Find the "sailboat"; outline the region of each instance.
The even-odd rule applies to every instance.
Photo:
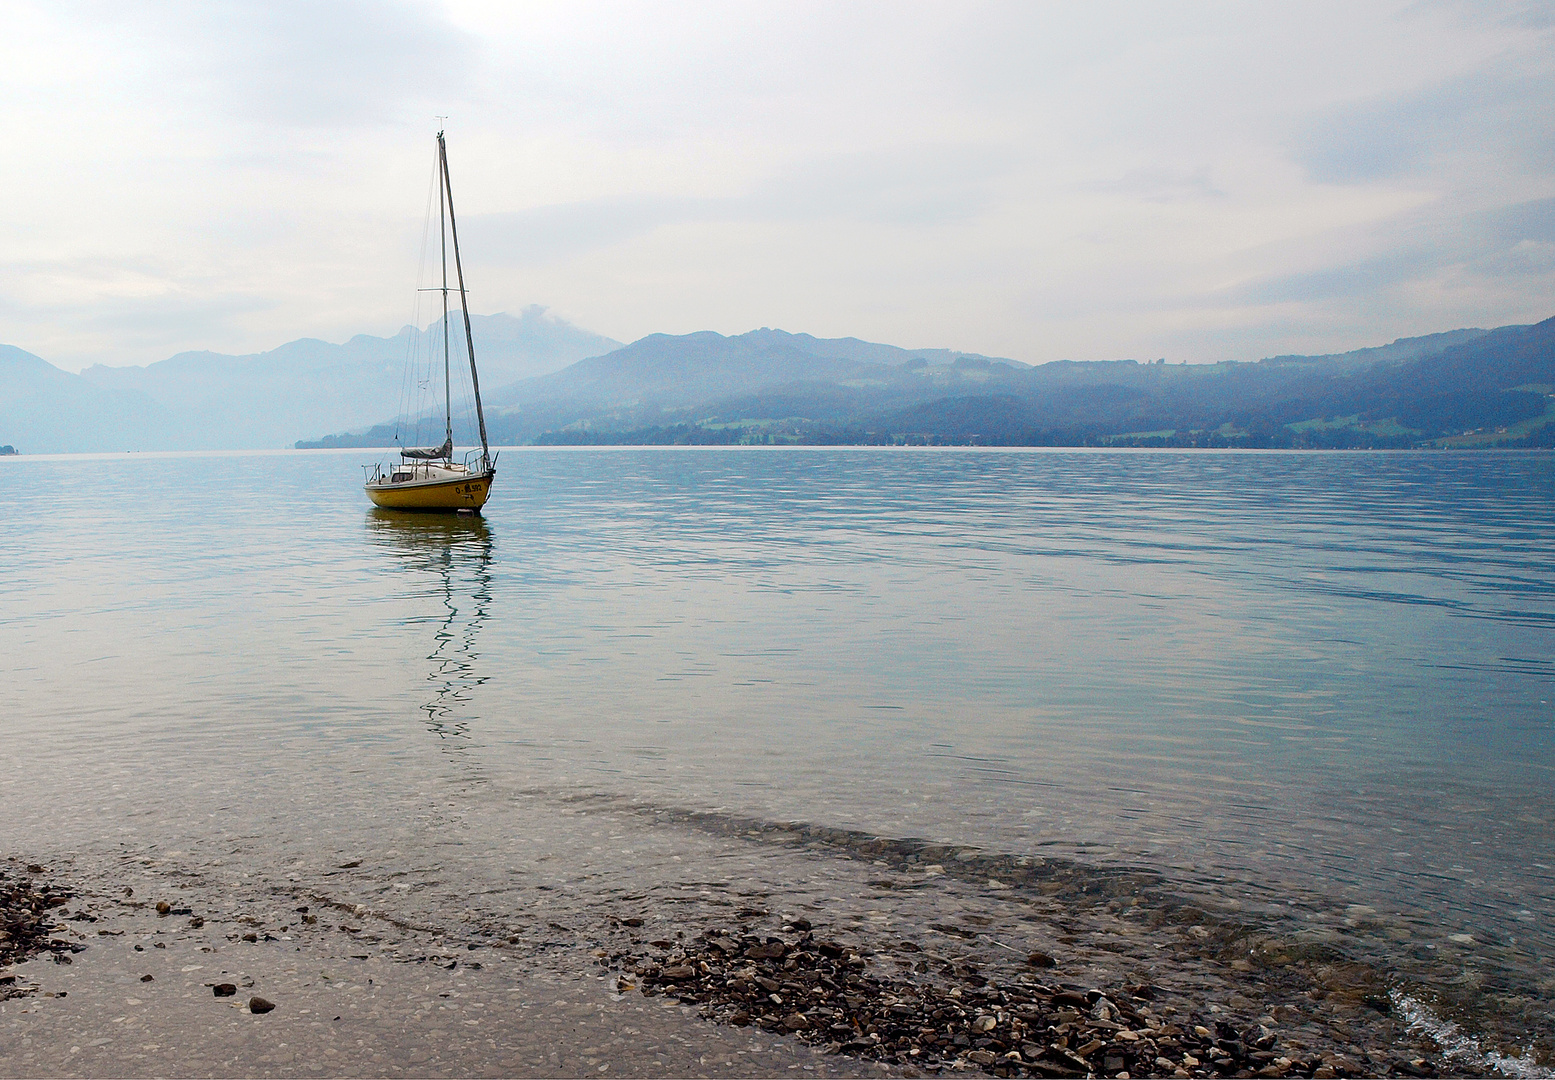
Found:
[[[481,401],[465,283],[462,270],[444,133],[437,132],[438,186],[442,283],[436,291],[442,292],[445,425],[445,439],[440,446],[401,449],[399,464],[387,470],[377,464],[365,484],[365,492],[376,506],[398,510],[479,512],[489,496],[496,473],[496,458],[490,452]],[[449,335],[448,241],[450,237],[467,349],[481,446],[479,451],[469,451],[460,462],[454,461]]]

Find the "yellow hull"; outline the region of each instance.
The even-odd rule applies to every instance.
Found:
[[[488,499],[495,469],[486,472],[445,479],[371,483],[365,485],[366,493],[376,506],[392,509],[436,511],[479,510]]]

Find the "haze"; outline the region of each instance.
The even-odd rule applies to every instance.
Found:
[[[474,311],[519,311],[531,303],[616,340],[709,329],[732,335],[762,326],[920,347],[943,346],[1029,361],[1129,357],[1197,362],[1343,350],[1452,328],[1536,321],[1549,315],[1555,279],[1555,11],[1550,4],[687,4],[25,3],[10,3],[0,65],[7,164],[0,186],[0,339],[63,366],[146,364],[190,348],[250,354],[302,336],[390,335],[410,319],[436,116],[445,116]]]

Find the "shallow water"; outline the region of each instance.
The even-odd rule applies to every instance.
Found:
[[[506,450],[484,520],[405,517],[369,510],[359,490],[362,452],[28,458],[0,461],[0,622],[5,628],[3,836],[14,847],[186,850],[275,873],[363,850],[438,881],[426,902],[488,892],[513,879],[570,881],[562,906],[668,859],[717,878],[719,850],[647,831],[622,850],[566,801],[574,796],[908,836],[1005,852],[1153,866],[1182,892],[1266,917],[1278,911],[1429,981],[1481,969],[1496,983],[1537,989],[1555,949],[1555,853],[1550,848],[1555,730],[1555,456],[1535,454],[660,449]]]

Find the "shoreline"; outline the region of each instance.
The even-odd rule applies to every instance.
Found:
[[[118,862],[152,878],[157,895],[116,882],[112,867],[64,864],[38,876],[9,863],[12,878],[66,901],[37,909],[49,946],[3,974],[17,976],[10,1001],[0,1004],[0,1029],[15,1035],[32,1025],[15,1012],[18,1000],[63,1013],[59,1000],[129,980],[151,949],[209,974],[200,988],[225,1010],[245,1014],[250,993],[274,999],[279,1011],[252,1021],[290,1023],[332,998],[336,980],[278,982],[277,960],[301,952],[320,970],[343,965],[378,972],[367,981],[378,988],[437,979],[467,994],[466,979],[497,1000],[518,992],[531,1010],[549,994],[559,1014],[588,1013],[588,1042],[616,1048],[599,1058],[611,1075],[695,1072],[706,1055],[648,1059],[623,1031],[642,1032],[645,1014],[677,1034],[653,1046],[721,1046],[717,1075],[762,1074],[778,1064],[820,1073],[921,1075],[969,1071],[1001,1076],[1239,1076],[1496,1075],[1493,1064],[1531,1076],[1549,1068],[1436,1040],[1419,1003],[1375,969],[1328,953],[1281,955],[1274,940],[1185,904],[1163,908],[1160,876],[1049,860],[1024,868],[1013,857],[803,825],[763,823],[681,811],[671,823],[660,809],[654,826],[712,831],[739,845],[772,844],[870,892],[870,914],[838,918],[814,897],[704,885],[600,897],[567,919],[466,920],[443,926],[349,895],[362,860],[347,860],[320,879],[259,883],[247,898],[200,883],[200,869],[124,853]],[[500,1035],[491,1045],[412,1063],[430,1075],[566,1073],[567,1065],[532,1056],[549,1043],[543,1014],[523,1022],[493,1011],[481,1015],[481,1031]],[[423,1048],[434,1027],[421,1027],[424,1014],[406,1007],[379,1017],[377,1039]],[[73,1071],[0,1053],[4,1071],[43,1075],[102,1075],[134,1067]],[[162,1046],[186,1029],[188,1016],[146,1014],[147,1046]],[[76,1041],[103,1038],[101,1016],[55,1016]],[[216,969],[241,990],[227,1003],[214,999]],[[394,1076],[393,1062],[368,1059],[355,1071]],[[241,1055],[230,1060],[232,1075],[261,1071]],[[324,1075],[351,1072],[319,1050]],[[268,954],[269,978],[243,975]],[[145,1071],[184,1074],[164,1059]],[[251,1031],[232,1034],[235,1047],[252,1046]],[[736,1048],[753,1037],[763,1042],[759,1053]],[[309,1075],[283,1066],[265,1075]],[[515,1052],[493,1058],[498,1042]]]

